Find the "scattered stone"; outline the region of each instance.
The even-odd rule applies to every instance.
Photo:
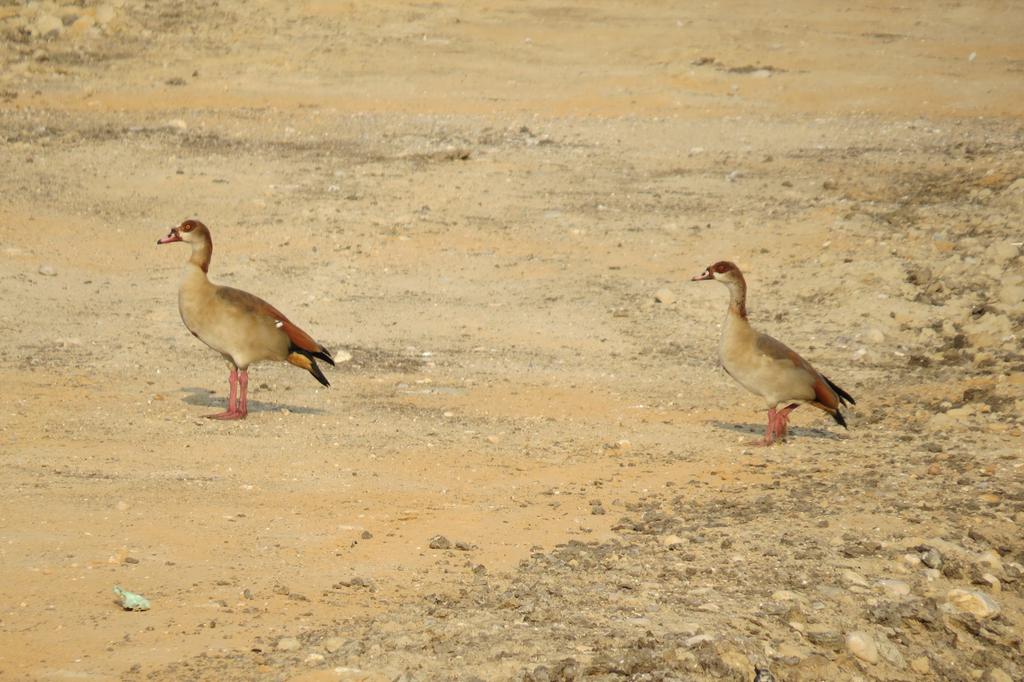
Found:
[[[443,535],[434,535],[429,542],[429,548],[437,550],[447,550],[452,547],[452,543]]]
[[[991,260],[1000,265],[1004,265],[1011,260],[1015,258],[1019,255],[1019,248],[1014,243],[1007,241],[995,243],[988,247],[986,254]]]
[[[754,667],[746,654],[739,650],[736,646],[729,642],[724,642],[719,645],[719,657],[722,663],[727,668],[732,671],[734,676],[744,680],[752,679],[756,673]]]
[[[833,179],[826,179],[822,184],[823,189],[828,190],[834,190],[838,189],[838,182]]]
[[[876,664],[879,660],[879,653],[875,642],[868,634],[861,631],[855,631],[848,634],[846,640],[846,644],[849,650],[858,658],[871,664]]]
[[[690,636],[696,635],[700,632],[701,628],[700,624],[695,622],[686,622],[678,626],[676,630],[680,634]]]
[[[806,650],[794,644],[787,642],[782,642],[777,648],[778,657],[791,664],[798,662],[808,654]]]
[[[180,131],[185,131],[188,127],[186,122],[182,119],[172,119],[167,122],[166,126],[168,129]]]
[[[842,647],[844,640],[841,634],[829,626],[821,624],[812,624],[805,627],[805,634],[808,640],[817,645],[833,649],[838,650]]]
[[[996,574],[1001,574],[1005,571],[1000,554],[994,550],[987,550],[976,557],[976,564],[991,571]]]
[[[704,642],[713,642],[716,640],[713,636],[706,634],[699,634],[687,638],[684,643],[686,647],[692,648]]]
[[[1000,668],[992,668],[986,672],[982,679],[985,682],[1014,682],[1011,676]]]
[[[868,341],[875,344],[880,344],[884,342],[886,338],[884,333],[880,329],[872,328],[866,332],[865,336]]]
[[[799,595],[789,590],[778,590],[772,593],[771,598],[774,601],[797,601],[801,599]]]
[[[366,540],[371,539],[374,537],[372,533],[368,530],[364,530],[361,534],[361,539]]]
[[[876,640],[876,644],[878,651],[882,658],[895,667],[901,669],[906,666],[906,661],[896,645],[891,642],[884,634],[880,634]]]
[[[84,15],[79,17],[70,25],[69,30],[73,35],[80,35],[86,32],[96,24],[94,17],[88,15]]]
[[[55,267],[49,264],[42,264],[38,269],[38,273],[44,276],[52,277],[57,275],[57,271]]]
[[[997,577],[990,573],[985,573],[981,575],[981,580],[984,584],[988,585],[991,590],[996,593],[1001,592],[1002,588],[1000,580]]]
[[[942,556],[935,548],[928,548],[921,554],[920,558],[923,564],[928,567],[934,569],[939,569],[942,564]]]
[[[662,288],[655,292],[654,297],[657,302],[669,305],[675,303],[677,299],[675,294],[670,290],[666,288]]]
[[[662,545],[670,549],[674,549],[684,545],[684,541],[677,535],[671,534],[662,537],[661,541]]]
[[[279,639],[275,647],[276,650],[285,652],[296,651],[301,648],[301,644],[297,638],[291,637],[286,637]]]
[[[910,663],[910,667],[916,672],[922,675],[930,674],[931,670],[930,662],[928,658],[923,656],[913,659]]]
[[[912,569],[919,567],[922,563],[921,557],[916,555],[910,554],[905,554],[902,558],[903,564]]]
[[[454,549],[460,551],[470,551],[477,548],[477,546],[467,542],[463,541],[456,541],[454,544]]]
[[[892,579],[885,579],[878,581],[878,584],[886,594],[888,596],[896,598],[908,596],[911,591],[910,585],[904,581]]]
[[[47,14],[42,14],[37,17],[31,28],[31,33],[35,36],[49,39],[59,36],[64,30],[64,24],[62,20],[55,16]]]
[[[868,587],[869,585],[868,581],[861,575],[851,570],[847,569],[842,571],[841,576],[844,581],[852,585],[863,587]]]
[[[980,619],[991,618],[1000,615],[1001,609],[996,601],[984,593],[972,590],[954,589],[947,592],[947,601],[959,610],[967,612]]]
[[[337,637],[332,637],[324,640],[323,644],[324,648],[327,652],[332,654],[337,652],[346,644],[344,639]]]

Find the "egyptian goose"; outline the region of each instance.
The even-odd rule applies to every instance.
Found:
[[[803,403],[807,403],[830,414],[838,424],[846,428],[846,422],[839,409],[840,405],[855,404],[853,397],[817,371],[801,356],[773,337],[755,331],[748,322],[746,308],[746,284],[740,269],[732,262],[720,261],[708,267],[701,275],[693,277],[691,281],[717,280],[726,286],[730,293],[730,302],[719,347],[720,360],[727,373],[749,391],[764,398],[768,405],[768,424],[762,444],[770,445],[777,439],[786,438],[789,413]]]
[[[194,336],[222,355],[230,365],[228,408],[225,412],[207,416],[214,419],[244,419],[247,414],[248,367],[255,362],[267,360],[287,362],[306,370],[324,386],[330,385],[315,361],[318,357],[334,366],[330,352],[290,321],[273,306],[252,294],[236,289],[211,283],[207,276],[212,254],[212,241],[209,229],[199,221],[188,220],[171,229],[167,236],[158,240],[157,245],[186,241],[192,248],[179,291],[179,310],[184,324]]]

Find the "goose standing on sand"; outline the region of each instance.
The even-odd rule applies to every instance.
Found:
[[[172,228],[166,237],[158,240],[157,244],[187,242],[192,249],[179,291],[179,309],[183,322],[192,334],[224,357],[230,365],[228,406],[225,412],[207,416],[214,419],[244,419],[247,414],[248,368],[252,363],[267,360],[287,362],[306,370],[324,386],[330,386],[316,362],[317,357],[334,366],[331,353],[264,300],[240,290],[211,283],[207,276],[212,254],[212,241],[209,229],[199,221],[187,220],[177,227]]]
[[[838,424],[846,428],[846,422],[839,408],[856,402],[852,396],[817,371],[801,356],[773,337],[755,331],[748,322],[746,308],[746,284],[740,269],[730,261],[719,261],[708,267],[701,275],[693,277],[691,281],[717,280],[726,286],[730,293],[730,301],[719,349],[720,360],[727,373],[749,391],[764,398],[768,405],[768,424],[762,444],[771,445],[776,439],[786,438],[789,413],[803,403],[807,403],[830,414]]]

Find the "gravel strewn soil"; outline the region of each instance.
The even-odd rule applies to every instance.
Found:
[[[1024,21],[1016,4],[827,7],[801,0],[770,9],[747,3],[385,3],[0,2],[0,318],[6,336],[0,351],[0,679],[175,680],[755,680],[939,680],[1001,682],[1024,679],[1024,231],[1024,133],[1020,92]],[[175,297],[186,248],[153,243],[187,216],[209,224],[215,245],[210,278],[265,297],[346,361],[329,372],[330,390],[284,364],[253,367],[249,419],[229,424],[201,418],[224,407],[225,366],[181,326]],[[735,260],[747,275],[752,324],[790,344],[857,399],[845,431],[810,407],[795,411],[788,443],[758,449],[766,410],[716,366],[725,289],[688,280],[717,259]],[[121,611],[114,585],[148,597],[150,611]]]

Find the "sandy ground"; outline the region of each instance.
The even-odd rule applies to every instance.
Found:
[[[782,680],[1024,680],[1024,353],[1024,230],[1024,13],[1015,2],[878,4],[601,2],[571,3],[115,2],[0,3],[0,318],[7,340],[0,349],[0,680],[753,679],[757,667]],[[181,326],[175,296],[186,247],[154,242],[187,216],[207,222],[215,241],[211,278],[266,297],[328,347],[353,358],[329,372],[330,390],[291,366],[254,367],[250,418],[237,424],[202,419],[224,406],[227,368]],[[733,259],[747,271],[753,324],[791,344],[858,399],[847,432],[810,407],[796,411],[790,441],[769,450],[748,445],[763,429],[764,408],[717,367],[716,350],[727,294],[718,284],[687,281],[717,259]],[[114,601],[115,584],[149,597],[151,611],[123,612]]]

